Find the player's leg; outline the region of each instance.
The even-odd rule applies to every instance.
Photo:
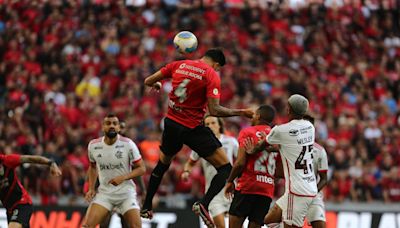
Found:
[[[136,193],[132,192],[128,192],[128,193],[121,197],[120,198],[120,203],[121,204],[116,207],[117,211],[118,212],[122,214],[124,218],[124,220],[128,227],[133,228],[141,228],[142,225],[140,215],[140,208],[137,200],[137,196]]]
[[[202,126],[198,126],[187,134],[184,139],[184,143],[199,154],[199,155],[207,160],[211,164],[216,168],[217,174],[213,178],[210,184],[210,186],[203,198],[199,201],[207,210],[211,201],[223,188],[232,168],[232,167],[220,142],[213,133],[210,128]]]
[[[272,207],[264,218],[264,223],[268,225],[269,224],[273,224],[280,223],[282,219],[282,209],[278,205],[276,202],[275,205]]]
[[[99,224],[107,217],[110,212],[112,207],[111,204],[107,206],[101,205],[97,203],[93,202],[92,202],[89,207],[86,214],[82,227],[87,228],[93,228],[97,226]]]
[[[12,211],[9,215],[7,212],[8,227],[11,228],[20,228],[29,227],[30,220],[33,210],[32,205],[28,204],[20,204],[22,205],[17,205]]]
[[[153,170],[148,184],[147,191],[141,212],[141,217],[152,219],[152,200],[158,189],[164,174],[169,168],[170,164],[176,153],[180,151],[183,145],[181,134],[186,129],[183,126],[165,117],[164,124],[164,129],[162,137],[162,142],[160,147],[161,151],[159,161],[156,166]]]
[[[312,223],[311,221],[312,228],[325,228],[326,226],[326,225],[325,221],[313,221]]]
[[[313,199],[313,197],[302,197],[294,195],[290,193],[286,193],[283,195],[287,195],[286,199],[287,207],[282,210],[282,219],[285,225],[285,227],[292,228],[303,227],[304,221],[307,214],[310,206]],[[279,206],[280,205],[282,204],[277,202]]]
[[[213,133],[210,128],[203,126],[199,126],[193,129],[192,129],[184,135],[184,144],[188,145],[191,149],[197,152],[200,156],[204,158],[212,164],[217,170],[217,174],[213,178],[210,184],[210,186],[203,198],[199,201],[194,204],[192,210],[202,218],[206,225],[213,228],[213,222],[208,212],[208,207],[211,201],[223,188],[232,168],[232,167],[228,160],[220,142]]]
[[[249,227],[252,228],[259,228],[263,226],[264,222],[264,218],[267,214],[269,210],[272,199],[266,196],[251,194],[253,195],[248,195],[249,201],[251,202],[252,208],[251,206],[251,211],[248,217],[249,223]]]
[[[109,215],[112,211],[114,206],[113,205],[113,195],[98,192],[95,196],[88,208],[84,219],[82,225],[83,223],[82,227],[94,227],[102,223]]]
[[[312,226],[314,228],[325,228],[325,220],[326,222],[325,214],[325,210],[323,201],[316,197],[313,201],[308,210],[307,216],[307,219]]]
[[[22,224],[21,224],[17,222],[11,222],[8,224],[8,228],[23,228]]]
[[[246,218],[244,217],[240,217],[233,215],[229,215],[229,228],[242,228],[242,226]]]
[[[225,228],[225,215],[229,210],[230,204],[229,200],[225,198],[225,197],[222,190],[221,192],[217,194],[211,202],[209,206],[209,210],[210,214],[212,217],[216,228]]]
[[[222,214],[219,214],[215,216],[213,216],[213,220],[216,227],[217,228],[225,228],[225,213],[220,213]]]
[[[229,228],[242,228],[243,223],[248,216],[250,215],[251,211],[251,205],[252,203],[246,194],[241,194],[240,192],[236,191],[235,191],[233,200],[232,201],[229,211]]]
[[[131,209],[129,210],[123,214],[123,215],[125,221],[128,225],[128,227],[133,228],[141,228],[142,226],[140,215],[140,213],[139,209]]]

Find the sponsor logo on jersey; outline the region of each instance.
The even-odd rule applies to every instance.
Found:
[[[124,148],[124,145],[116,145],[115,147],[116,149],[120,148]]]
[[[113,164],[109,163],[110,164],[100,164],[100,170],[108,170],[121,169],[123,168],[123,164],[121,163],[117,164]]]
[[[117,151],[115,154],[116,158],[121,159],[122,157],[122,151]]]
[[[101,146],[95,146],[94,149],[95,150],[103,149],[103,147]]]
[[[256,177],[256,181],[269,184],[274,184],[274,182],[273,178],[267,176],[261,175],[257,175]]]
[[[299,135],[299,130],[295,129],[293,129],[289,131],[289,135],[291,136],[295,136]]]

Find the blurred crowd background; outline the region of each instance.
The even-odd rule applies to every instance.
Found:
[[[218,46],[224,48],[228,63],[220,73],[222,84],[221,104],[233,108],[256,107],[261,104],[274,104],[279,114],[274,124],[286,123],[286,101],[291,94],[299,93],[309,97],[311,112],[316,118],[317,141],[327,149],[329,160],[329,184],[324,191],[327,201],[335,202],[352,201],[371,201],[400,202],[400,15],[396,1],[326,1],[322,3],[291,5],[292,0],[280,5],[271,1],[217,1],[151,0],[106,1],[102,0],[62,1],[25,1],[0,1],[0,151],[7,154],[12,153],[44,155],[55,160],[62,168],[64,174],[60,179],[49,177],[47,170],[41,167],[25,166],[21,169],[23,183],[39,204],[75,203],[83,194],[83,187],[88,166],[87,145],[90,139],[101,136],[101,119],[109,112],[115,113],[126,123],[125,134],[138,144],[147,167],[146,181],[158,159],[162,117],[167,107],[167,94],[171,87],[168,82],[164,82],[161,94],[152,92],[143,87],[143,79],[170,61],[181,58],[174,49],[172,42],[174,35],[181,30],[191,30],[199,38],[199,48],[191,58],[200,57],[208,48]],[[179,178],[189,151],[185,147],[175,160],[160,189],[159,196],[172,205],[186,205],[178,199],[194,200],[202,195],[204,180],[200,166],[195,167],[190,182],[182,182]],[[225,118],[226,134],[237,136],[240,129],[249,125],[249,120],[242,118]],[[282,180],[278,182],[277,197],[283,192]]]

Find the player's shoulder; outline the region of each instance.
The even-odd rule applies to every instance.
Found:
[[[133,140],[127,137],[126,137],[119,135],[118,138],[119,141],[125,143],[131,144],[132,142],[134,144]]]
[[[321,153],[326,153],[326,151],[324,147],[319,144],[315,142],[313,146],[315,150]]]
[[[102,141],[102,137],[98,137],[100,138],[96,138],[91,140],[90,139],[89,146],[91,146],[95,144],[103,142]]]
[[[253,126],[249,126],[247,127],[246,127],[240,130],[239,135],[243,135],[250,134],[255,132],[255,127]]]

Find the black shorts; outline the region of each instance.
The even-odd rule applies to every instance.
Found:
[[[229,214],[239,217],[244,218],[248,217],[248,221],[254,222],[261,225],[264,224],[264,218],[269,210],[272,199],[268,197],[260,195],[250,194],[242,194],[236,190],[229,210]]]
[[[196,127],[192,129],[182,125],[168,118],[164,118],[164,129],[162,137],[162,142],[160,148],[165,155],[172,156],[178,153],[181,149],[184,144],[188,146],[202,157],[207,157],[214,153],[217,148],[222,147],[222,144],[214,134],[211,129],[202,125]]]
[[[7,214],[7,221],[8,223],[12,222],[16,222],[21,224],[23,228],[29,228],[30,226],[29,222],[33,211],[33,208],[31,204],[19,204],[21,205],[17,205],[10,213],[8,211]]]

